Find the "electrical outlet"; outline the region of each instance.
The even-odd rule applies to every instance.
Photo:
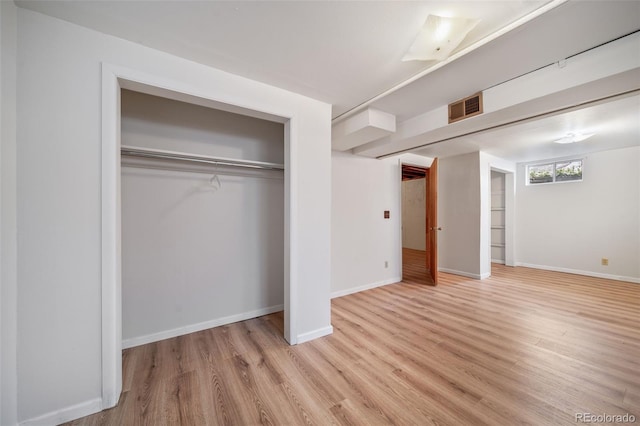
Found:
[[[609,262],[609,259],[607,258],[602,258],[601,261],[601,265],[604,266],[608,266]]]
[[[385,268],[389,268],[388,267],[389,262],[387,261],[384,262]]]

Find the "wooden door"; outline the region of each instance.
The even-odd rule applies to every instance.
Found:
[[[428,272],[434,285],[438,285],[438,252],[437,248],[438,236],[438,231],[442,229],[438,225],[437,214],[438,160],[436,157],[427,172],[427,188],[426,192],[427,228],[426,236],[427,256],[426,260]]]

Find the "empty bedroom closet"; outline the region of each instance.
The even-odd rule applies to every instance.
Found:
[[[122,270],[122,344],[126,348],[283,310],[284,294],[284,124],[126,90],[121,91],[121,134],[122,156],[121,178]]]

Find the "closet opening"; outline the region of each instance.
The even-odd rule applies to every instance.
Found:
[[[283,332],[285,340],[291,344],[298,343],[297,318],[298,259],[295,248],[299,233],[296,221],[297,196],[295,191],[298,177],[296,151],[298,142],[297,129],[298,117],[293,111],[283,111],[273,105],[266,96],[247,94],[237,87],[228,90],[212,84],[195,85],[186,81],[177,80],[103,63],[102,68],[102,124],[101,185],[102,227],[101,232],[102,300],[102,408],[106,409],[117,405],[122,389],[123,306],[122,301],[122,246],[121,125],[121,105],[122,89],[173,101],[177,101],[279,124],[280,164],[284,164],[284,171],[265,171],[284,175],[272,181],[279,182],[282,202],[280,222],[281,262],[278,273],[271,267],[260,270],[270,277],[276,274],[282,277],[281,287],[284,316]],[[207,190],[194,184],[191,188],[199,198],[218,194],[236,184],[228,182],[228,186],[215,188],[219,181],[223,186],[226,179],[241,179],[247,176],[223,175],[223,164],[204,164],[196,165],[196,161],[176,161],[172,159],[142,159],[137,157],[131,161],[163,162],[161,170],[151,165],[137,170],[145,178],[140,181],[165,178],[159,175],[169,172],[186,173],[191,179],[200,176],[200,183],[208,185]],[[270,304],[271,300],[260,291],[254,293],[251,289],[245,288],[250,301],[260,300]],[[177,179],[159,199],[181,189],[189,179]],[[235,195],[249,199],[251,194],[259,199],[271,195],[270,189]],[[177,278],[184,279],[201,272],[186,268],[174,271]],[[187,333],[196,329],[173,327],[165,325],[164,331]],[[140,196],[152,203],[157,203],[156,193],[146,192]],[[163,121],[156,129],[155,138],[164,142]],[[251,224],[256,233],[269,232],[256,221]],[[153,331],[142,335],[156,339],[164,338],[163,333]],[[256,316],[265,311],[260,308],[252,311],[248,303],[243,314],[252,313]],[[174,312],[185,313],[185,307],[176,302],[173,306]],[[218,158],[220,153],[206,152],[194,155]],[[232,314],[222,317],[223,321],[241,320]],[[196,127],[191,129],[192,136],[200,134],[204,129]],[[200,173],[198,169],[213,166],[219,169]],[[181,146],[178,153],[191,155],[188,148]],[[163,214],[168,215],[173,206],[165,204]],[[243,217],[250,210],[257,207],[247,206],[239,216]],[[143,295],[148,305],[153,305],[150,294]],[[195,328],[213,324],[208,318]],[[153,150],[174,151],[170,147],[158,148],[154,146]],[[135,194],[125,188],[125,197]],[[193,141],[191,148],[203,145]],[[231,149],[233,144],[228,140],[226,148]],[[168,167],[175,167],[181,170],[163,170]],[[267,306],[276,310],[278,304]],[[142,342],[130,340],[131,345]],[[252,173],[245,167],[242,172]],[[237,159],[234,155],[225,159]],[[166,228],[158,233],[167,233]],[[157,267],[157,262],[148,262]],[[251,151],[245,147],[243,153]],[[158,273],[156,267],[151,273]],[[143,135],[135,136],[144,139]]]
[[[282,311],[284,306],[284,124],[123,89],[121,95],[122,345],[124,349],[214,327]]]
[[[515,222],[514,218],[515,204],[515,175],[512,171],[502,170],[497,168],[491,167],[490,174],[490,246],[490,255],[489,259],[490,263],[503,264],[507,266],[515,266],[515,237],[514,232]],[[490,271],[490,265],[487,265],[487,270]]]
[[[506,187],[505,182],[505,174],[492,169],[491,174],[491,263],[505,264],[506,254],[506,214],[505,191]]]

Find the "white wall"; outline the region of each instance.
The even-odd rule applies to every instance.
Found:
[[[589,154],[583,160],[583,181],[529,186],[525,185],[526,164],[518,164],[517,175],[517,262],[522,265],[640,282],[640,191],[640,147],[636,147]],[[609,258],[609,266],[601,266],[602,257]]]
[[[380,160],[354,155],[349,153],[334,151],[332,155],[332,296],[336,297],[400,281],[402,272],[401,187],[401,164],[408,164],[421,167],[431,167],[432,158],[411,154],[404,154]],[[390,219],[384,219],[384,210],[390,210]],[[384,267],[387,260],[389,267]]]
[[[281,310],[284,302],[284,174],[279,171],[257,171],[235,168],[197,166],[208,173],[190,172],[191,167],[172,165],[173,170],[122,167],[122,335],[124,348]],[[284,128],[281,124],[124,90],[122,96],[122,144],[238,159],[284,163]],[[218,175],[220,187],[211,185],[209,181],[214,174]]]
[[[0,274],[0,425],[13,425],[17,423],[17,361],[16,357],[17,335],[17,301],[16,254],[17,250],[16,221],[16,84],[17,9],[13,2],[0,2],[0,156]]]
[[[403,181],[402,184],[402,247],[418,250],[426,250],[426,199],[425,201],[426,190],[425,186],[426,178]]]
[[[439,159],[438,192],[438,216],[439,226],[443,228],[439,233],[438,245],[439,259],[439,270],[476,278],[480,278],[481,226],[481,193],[479,152],[476,152]]]
[[[479,279],[488,278],[491,273],[491,169],[498,170],[513,175],[516,165],[512,162],[481,152],[440,158],[438,185],[438,214],[439,224],[443,229],[439,234],[439,270]],[[505,197],[506,217],[506,240],[509,246],[514,234],[511,229],[514,225],[513,217],[515,190],[511,180],[505,178],[506,189]],[[507,255],[510,263],[511,257]]]
[[[296,258],[292,259],[292,280],[299,283],[295,297],[298,337],[315,336],[330,329],[330,234],[331,177],[330,136],[330,106],[296,94],[245,79],[30,11],[18,9],[18,70],[17,151],[19,236],[18,241],[18,380],[19,420],[39,418],[41,423],[55,423],[89,413],[101,400],[101,74],[102,62],[119,65],[171,81],[184,81],[195,92],[216,93],[219,101],[227,101],[249,108],[296,117],[292,135],[292,171],[291,218]]]
[[[150,148],[187,152],[196,154],[227,158],[278,163],[284,163],[284,128],[283,124],[232,113],[122,89],[122,144]]]
[[[397,159],[383,161],[335,151],[332,154],[332,229],[331,233],[332,259],[332,296],[337,297],[381,285],[399,281],[401,276],[401,237],[400,190],[401,180],[400,167]],[[384,210],[390,210],[390,219],[384,219]],[[388,267],[384,268],[387,260]]]

